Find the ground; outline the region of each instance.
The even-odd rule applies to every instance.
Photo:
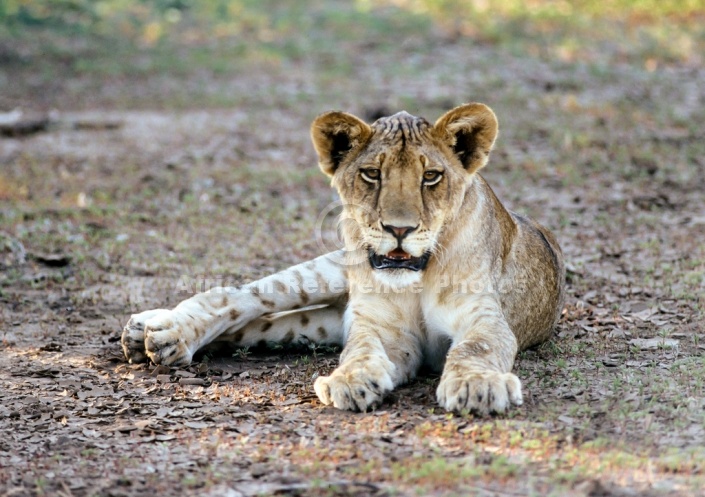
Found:
[[[365,2],[312,2],[311,11],[260,11],[243,41],[195,42],[167,50],[158,45],[85,47],[70,37],[22,39],[0,51],[0,111],[20,108],[52,117],[45,131],[0,138],[0,494],[5,495],[398,495],[697,496],[705,484],[705,151],[705,70],[699,24],[676,18],[676,31],[655,31],[648,19],[588,28],[570,25],[574,38],[541,23],[474,28],[394,7],[368,11]],[[370,118],[403,109],[433,120],[453,105],[476,100],[492,106],[500,121],[500,138],[484,174],[507,207],[532,216],[555,231],[568,261],[568,296],[563,317],[551,342],[521,354],[514,369],[524,384],[525,404],[500,417],[445,414],[434,401],[438,377],[426,375],[397,391],[375,413],[353,414],[322,406],[312,390],[313,379],[334,369],[337,355],[329,350],[221,350],[199,355],[193,365],[184,369],[126,364],[118,341],[131,312],[172,305],[201,288],[249,281],[321,254],[317,220],[336,197],[317,167],[307,128],[317,113],[338,108]]]

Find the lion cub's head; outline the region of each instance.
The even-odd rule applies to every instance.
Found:
[[[361,249],[367,252],[369,263],[376,272],[408,281],[411,273],[423,271],[439,245],[439,239],[445,226],[451,224],[463,201],[466,190],[475,172],[486,164],[498,131],[497,119],[491,109],[482,104],[474,103],[458,107],[445,114],[433,126],[424,119],[402,112],[378,120],[370,126],[351,114],[333,111],[319,116],[312,124],[311,133],[321,169],[330,176],[345,206],[343,216],[354,221],[342,223],[343,235],[349,249]]]

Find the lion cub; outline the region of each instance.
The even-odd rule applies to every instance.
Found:
[[[517,351],[548,339],[560,315],[563,303],[565,271],[561,250],[552,234],[538,223],[505,209],[478,171],[486,165],[498,131],[497,118],[489,107],[473,102],[450,110],[433,124],[403,111],[369,125],[348,113],[330,112],[317,117],[310,130],[322,171],[330,177],[344,205],[340,227],[346,247],[238,288],[218,288],[189,298],[172,310],[160,309],[133,315],[123,331],[122,343],[127,359],[171,365],[188,365],[197,349],[218,339],[246,346],[270,342],[339,344],[344,346],[338,368],[329,376],[318,377],[313,387],[322,402],[343,409],[366,411],[379,405],[387,393],[415,376],[422,364],[443,372],[437,390],[437,402],[448,411],[501,412],[522,402],[521,382],[511,371]]]

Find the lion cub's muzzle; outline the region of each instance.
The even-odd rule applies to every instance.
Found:
[[[414,271],[420,271],[426,268],[431,252],[425,252],[420,256],[413,256],[402,247],[403,240],[410,234],[416,230],[418,226],[409,226],[399,227],[387,224],[380,223],[383,230],[393,235],[397,242],[397,247],[385,254],[379,254],[369,248],[368,257],[371,265],[373,269],[406,269]]]
[[[376,254],[371,248],[368,252],[368,259],[373,269],[406,269],[414,271],[419,271],[424,270],[430,257],[430,252],[425,253],[419,257],[412,256],[400,248],[398,248],[385,255]]]

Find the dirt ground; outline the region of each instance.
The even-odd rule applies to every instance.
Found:
[[[177,74],[152,71],[117,75],[101,69],[67,70],[52,77],[37,72],[38,51],[0,66],[0,110],[56,111],[47,131],[0,139],[0,495],[124,496],[141,495],[399,495],[558,496],[705,495],[705,151],[705,67],[700,60],[658,62],[622,52],[618,43],[571,55],[451,35],[432,27],[407,32],[391,44],[382,29],[354,27],[366,36],[343,37],[323,11],[327,29],[295,50],[284,43],[266,57],[212,53],[231,65],[224,71],[195,67]],[[307,129],[315,114],[337,107],[370,118],[403,109],[433,119],[452,106],[468,101],[487,102],[499,116],[501,136],[484,174],[507,207],[534,217],[556,233],[568,261],[568,297],[563,317],[551,342],[521,354],[514,369],[524,384],[525,404],[502,416],[483,418],[445,414],[434,402],[437,376],[424,376],[397,391],[374,413],[353,414],[322,406],[313,392],[311,379],[336,367],[335,351],[211,350],[186,370],[125,363],[118,339],[131,312],[170,305],[214,283],[240,284],[319,255],[315,219],[336,198],[316,164]]]

